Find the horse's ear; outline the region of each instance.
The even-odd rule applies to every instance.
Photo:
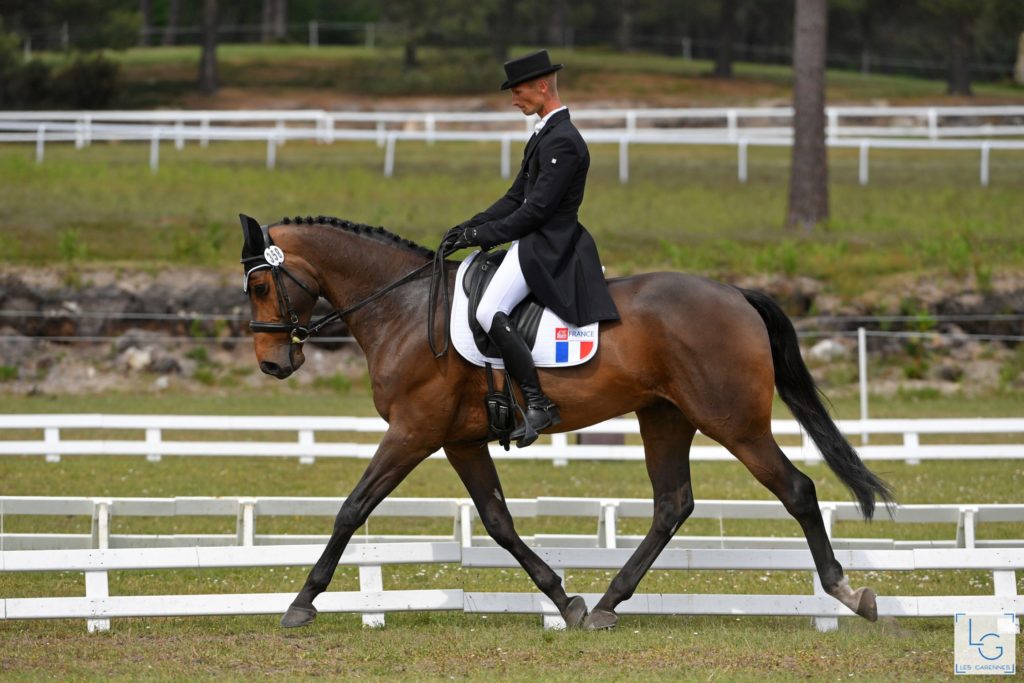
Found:
[[[243,232],[244,240],[243,254],[248,255],[261,254],[267,246],[264,243],[263,231],[258,221],[244,214],[239,214]]]

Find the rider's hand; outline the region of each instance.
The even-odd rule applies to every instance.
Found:
[[[471,240],[471,236],[475,236],[475,230],[466,227],[461,224],[448,230],[443,238],[442,242],[449,250],[456,251],[473,245]]]

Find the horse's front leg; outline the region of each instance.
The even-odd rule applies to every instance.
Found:
[[[539,556],[525,544],[514,528],[514,523],[508,508],[497,473],[485,442],[445,445],[446,455],[473,499],[479,515],[487,531],[497,544],[511,553],[524,569],[538,588],[555,604],[568,628],[578,627],[587,615],[586,603],[581,596],[568,597],[562,586],[561,579]]]
[[[384,436],[373,458],[353,491],[345,500],[336,518],[332,534],[321,556],[309,574],[304,585],[281,620],[281,625],[285,627],[296,627],[311,623],[318,613],[312,603],[315,597],[326,590],[331,581],[342,554],[354,532],[363,525],[372,511],[416,466],[437,449],[437,445],[426,444],[409,437],[407,430],[399,430],[392,426]]]

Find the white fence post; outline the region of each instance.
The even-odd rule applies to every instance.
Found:
[[[939,135],[938,124],[938,118],[937,111],[933,108],[928,108],[926,114],[929,134],[929,138],[933,140],[937,139]]]
[[[432,114],[427,113],[424,118],[424,127],[426,140],[427,144],[431,146],[435,144],[436,122],[436,117]]]
[[[267,136],[267,149],[266,168],[269,170],[273,170],[276,165],[276,155],[277,143],[276,138],[273,134]]]
[[[729,141],[734,141],[738,138],[738,133],[737,129],[738,125],[738,112],[734,109],[729,109],[727,112],[727,128],[728,130],[727,137]]]
[[[823,457],[820,451],[810,435],[801,426],[801,453],[805,464],[810,465],[818,465],[823,461]]]
[[[184,128],[184,123],[182,120],[178,120],[175,125],[175,146],[176,150],[183,150],[185,145]]]
[[[391,133],[387,135],[384,170],[384,176],[389,178],[393,177],[395,157],[396,134]]]
[[[907,449],[917,449],[920,445],[919,434],[914,432],[908,432],[903,435],[903,446]],[[905,460],[907,465],[919,465],[921,460],[917,457],[910,457]]]
[[[869,434],[867,430],[868,410],[868,388],[867,365],[867,353],[866,330],[864,327],[858,327],[858,360],[859,382],[860,404],[860,414],[862,427],[861,438],[861,443],[866,445],[869,441]]]
[[[60,429],[53,427],[44,428],[44,441],[46,444],[57,445],[60,441]],[[45,457],[45,461],[49,463],[59,463],[61,460],[61,455],[56,452],[48,453]]]
[[[868,156],[869,146],[869,141],[865,139],[860,142],[859,169],[859,185],[864,186],[868,185],[869,172],[868,168],[869,160]]]
[[[41,124],[37,129],[36,154],[36,163],[41,164],[44,159],[45,136],[46,130],[46,124]]]
[[[309,429],[305,429],[298,432],[298,442],[303,445],[307,445],[312,446],[315,442],[315,435],[313,430]],[[299,463],[305,465],[311,465],[315,463],[315,457],[312,455],[304,455],[299,457]]]
[[[105,550],[109,548],[109,518],[112,501],[108,499],[97,499],[93,501],[94,507],[92,524],[93,530],[93,547],[100,550]],[[85,572],[85,589],[87,598],[101,599],[109,596],[108,574],[104,571],[97,572]],[[110,631],[110,619],[92,619],[87,621],[87,629],[89,633]]]
[[[159,162],[160,134],[159,128],[154,128],[151,139],[150,148],[150,168],[153,173],[158,172]]]
[[[980,178],[980,182],[983,187],[987,187],[989,184],[989,168],[990,144],[986,142],[981,145]]]
[[[308,24],[309,43],[309,47],[313,49],[317,49],[319,44],[318,27],[318,20],[311,20]]]
[[[200,123],[200,146],[205,149],[209,144],[209,134],[210,122],[208,117],[204,117]]]
[[[255,545],[255,506],[258,500],[254,498],[240,498],[238,501],[238,507],[236,525],[237,545],[247,547]]]
[[[838,618],[834,617],[816,617],[812,620],[815,627],[818,632],[828,632],[837,630],[839,626]],[[834,505],[821,505],[821,512],[827,536],[831,539],[833,534],[833,529],[834,517],[836,509]],[[828,595],[821,584],[819,575],[815,571],[812,572],[813,582],[813,591],[815,595]]]
[[[617,546],[617,512],[619,505],[619,501],[602,501],[599,514],[597,534],[598,547],[615,549]]]
[[[738,160],[738,179],[740,183],[746,183],[748,178],[748,140],[745,138],[740,138],[737,144]]]
[[[629,179],[629,138],[627,136],[620,139],[619,148],[619,177],[620,183],[626,183]]]
[[[553,450],[558,451],[564,455],[557,455],[552,459],[552,464],[557,467],[563,467],[568,465],[568,459],[564,454],[568,446],[568,435],[564,433],[551,434],[551,445]]]
[[[161,443],[162,439],[162,430],[159,428],[146,428],[146,443],[156,445]],[[162,458],[161,454],[157,452],[153,452],[146,455],[147,462],[160,462]]]
[[[378,565],[363,565],[359,567],[359,578],[360,592],[364,593],[371,592],[383,592],[382,566]],[[384,613],[364,613],[362,616],[362,622],[365,627],[377,628],[385,626],[385,617]]]
[[[455,522],[454,536],[463,548],[467,548],[472,546],[472,517],[473,503],[470,501],[460,501]]]

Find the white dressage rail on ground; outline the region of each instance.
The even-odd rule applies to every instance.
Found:
[[[1020,549],[837,551],[836,558],[851,571],[985,570],[994,572],[994,595],[881,597],[878,602],[880,616],[951,616],[957,612],[988,612],[1024,614],[1024,599],[1016,594],[1016,571],[1024,568],[1024,550]],[[52,571],[84,571],[87,577],[117,570],[290,566],[313,563],[320,552],[312,546],[279,546],[275,548],[183,548],[131,550],[10,551],[0,552],[0,572]],[[108,596],[105,579],[102,586],[87,583],[86,598],[7,598],[0,601],[2,619],[87,618],[109,629],[109,618],[119,617],[283,613],[293,594],[149,596]],[[379,582],[356,593],[327,593],[316,600],[321,611],[363,612],[371,625],[383,624],[383,612],[411,610],[463,610],[467,612],[518,612],[557,616],[552,604],[540,594],[465,592],[460,589],[385,591]],[[818,618],[819,628],[836,628],[838,617],[852,614],[836,601],[824,595],[696,595],[640,594],[621,604],[622,614],[680,614],[810,616]],[[461,562],[464,567],[518,567],[507,551],[497,548],[464,548],[455,543],[399,544],[349,546],[341,562],[379,570],[382,563]],[[654,569],[814,571],[814,564],[807,550],[665,550],[654,564]],[[628,558],[631,550],[544,548],[537,553],[555,569],[618,569]],[[587,603],[592,607],[600,596],[586,594]]]
[[[383,434],[388,426],[381,418],[311,416],[307,417],[68,414],[0,414],[0,435],[9,430],[42,430],[42,438],[0,440],[0,455],[43,455],[56,462],[64,455],[144,455],[154,461],[165,455],[192,456],[231,456],[296,457],[309,464],[317,457],[372,457],[377,448],[375,443],[317,441],[317,432]],[[925,460],[1024,459],[1024,418],[952,418],[948,419],[876,419],[839,421],[840,428],[848,435],[899,435],[901,443],[863,445],[857,449],[864,460],[903,460],[913,463]],[[498,459],[542,459],[565,465],[569,460],[644,460],[641,445],[604,445],[572,443],[565,433],[552,435],[549,443],[540,442],[527,449],[507,452],[492,444],[491,454]],[[772,430],[777,436],[801,436],[801,444],[781,446],[790,459],[811,464],[821,462],[821,453],[793,420],[772,420]],[[201,440],[166,440],[164,432],[245,432],[249,436],[283,431],[297,434],[294,442],[218,440],[203,436]],[[144,433],[145,439],[63,439],[60,431],[69,429],[135,431]],[[630,435],[640,434],[637,420],[619,418],[573,432]],[[1004,436],[1002,443],[921,443],[921,436],[987,435]],[[732,455],[718,445],[694,445],[691,450],[691,460],[733,461]],[[442,458],[440,451],[430,457]]]
[[[260,522],[278,517],[309,517],[310,528],[330,529],[328,518],[334,518],[345,498],[247,497],[112,498],[94,497],[0,496],[0,518],[9,524],[12,517],[77,517],[90,522],[90,533],[0,533],[0,550],[59,550],[76,549],[325,544],[327,534],[258,534]],[[1012,523],[1024,531],[1024,504],[901,505],[893,510],[892,521],[901,526],[926,523],[950,525],[950,534],[946,539],[882,538],[832,537],[835,549],[882,549],[995,547],[1024,547],[1024,533],[1017,539],[979,539],[978,524]],[[534,546],[636,548],[643,536],[621,533],[619,521],[629,519],[651,520],[654,505],[650,499],[540,497],[535,499],[507,499],[510,512],[515,519],[548,517],[588,519],[595,523],[593,534],[537,534],[523,539]],[[789,514],[778,501],[697,500],[690,520],[718,520],[717,534],[673,537],[670,548],[745,548],[778,549],[804,548],[807,544]],[[471,500],[464,498],[387,498],[375,510],[368,525],[372,530],[381,518],[430,518],[451,521],[452,533],[443,535],[378,533],[359,532],[352,539],[353,544],[414,541],[455,541],[464,547],[495,545],[487,535],[474,535],[474,525],[478,516]],[[163,518],[188,517],[219,517],[234,522],[235,532],[215,534],[178,533],[118,534],[112,532],[113,520],[131,517]],[[727,535],[727,520],[783,520],[794,535],[758,537]],[[835,522],[860,522],[858,506],[851,502],[820,501],[820,507],[830,534]],[[888,514],[880,510],[877,518],[887,522]]]

